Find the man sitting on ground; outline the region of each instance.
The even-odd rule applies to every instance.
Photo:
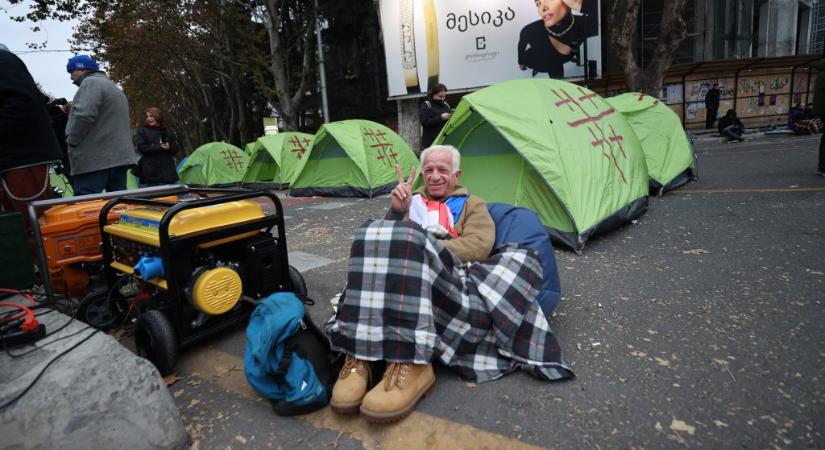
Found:
[[[718,127],[720,135],[727,137],[727,142],[741,142],[745,140],[742,136],[745,130],[744,126],[740,119],[738,118],[735,110],[729,109],[726,114],[719,120]]]
[[[368,221],[358,229],[351,251],[347,285],[336,315],[324,327],[334,350],[346,353],[346,359],[332,393],[331,406],[338,413],[360,412],[371,422],[392,422],[405,417],[434,385],[435,378],[431,362],[437,360],[456,369],[463,377],[480,382],[494,379],[522,367],[541,379],[555,380],[573,377],[572,371],[562,362],[560,349],[536,300],[542,277],[542,267],[532,250],[516,246],[503,246],[490,256],[495,237],[495,226],[484,202],[459,185],[460,154],[454,147],[438,145],[425,150],[421,154],[423,186],[414,193],[411,187],[417,173],[413,167],[406,182],[400,167],[396,166],[398,185],[391,193],[391,208],[385,220]],[[368,392],[375,361],[385,361],[387,366],[383,379]]]

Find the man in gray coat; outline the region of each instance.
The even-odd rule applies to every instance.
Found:
[[[66,128],[66,139],[75,195],[109,192],[126,189],[126,175],[128,168],[135,164],[136,158],[130,132],[128,102],[125,95],[98,67],[95,61],[87,55],[78,55],[69,59],[67,68],[73,82],[79,87],[73,99]]]

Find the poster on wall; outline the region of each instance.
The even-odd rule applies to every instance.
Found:
[[[572,61],[575,53],[580,53],[578,58],[583,64],[585,50],[588,60],[596,61],[597,72],[601,71],[601,49],[599,36],[599,0],[379,0],[380,12],[390,97],[412,97],[422,95],[437,83],[442,83],[452,90],[477,88],[516,78],[542,77],[563,78],[583,78],[585,69]]]

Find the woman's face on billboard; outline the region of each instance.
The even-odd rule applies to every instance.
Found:
[[[569,9],[563,0],[535,0],[535,4],[539,15],[542,19],[546,27],[550,27],[555,25],[565,18],[569,11]]]

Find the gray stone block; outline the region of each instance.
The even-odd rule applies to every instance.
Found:
[[[15,402],[0,411],[0,449],[13,449],[183,449],[189,446],[189,438],[172,398],[160,375],[151,363],[133,354],[110,336],[98,332],[51,364],[28,392]],[[74,321],[60,332],[37,343],[41,349],[22,357],[14,358],[0,352],[0,405],[4,404],[26,389],[50,361],[92,333],[83,322]],[[50,333],[69,321],[71,317],[55,312],[38,317]],[[29,346],[12,350],[12,354],[20,354],[35,347]],[[55,341],[76,332],[74,336]]]

